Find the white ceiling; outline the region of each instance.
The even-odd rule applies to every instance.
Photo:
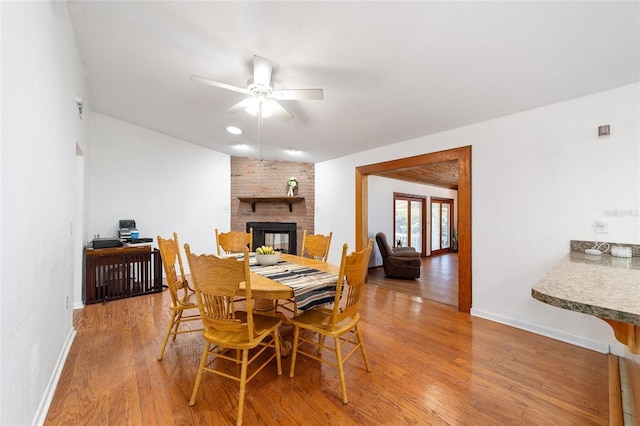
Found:
[[[273,117],[264,119],[262,130],[262,158],[298,161],[317,162],[463,126],[640,81],[640,2],[550,2],[190,2],[79,1],[69,3],[80,54],[86,74],[89,101],[92,110],[232,155],[260,157],[257,119],[243,111],[228,115],[224,110],[242,100],[245,95],[215,87],[199,85],[189,80],[193,74],[245,88],[252,73],[252,55],[264,56],[274,62],[273,82],[276,89],[324,88],[324,100],[280,101],[296,118],[285,122]],[[240,137],[226,133],[226,125],[236,125],[246,131]],[[232,141],[251,145],[254,150],[241,152],[232,147]],[[303,152],[294,158],[285,150],[290,146]]]

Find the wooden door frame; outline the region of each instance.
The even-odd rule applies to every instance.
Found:
[[[411,208],[410,201],[421,201],[422,210],[421,225],[421,241],[420,254],[422,258],[426,257],[427,247],[426,239],[427,219],[426,213],[427,211],[427,196],[415,194],[395,192],[393,194],[394,198],[394,213],[393,217],[394,229],[394,237],[392,241],[393,242],[392,246],[395,246],[396,236],[396,207],[395,203],[399,197],[401,198],[406,198],[409,202],[408,208]],[[410,228],[410,223],[408,223],[408,228]],[[410,243],[410,238],[408,238],[408,242]]]
[[[429,207],[431,222],[431,226],[429,229],[429,240],[432,245],[433,241],[433,220],[432,218],[433,212],[432,212],[434,200],[440,204],[445,203],[450,205],[449,218],[449,239],[452,244],[452,240],[454,228],[454,209],[455,211],[454,199],[441,197],[429,197]],[[451,252],[452,246],[451,244],[448,248],[436,250],[436,255],[439,255],[443,253],[447,253]],[[434,250],[432,246],[430,246],[430,256],[434,254]],[[439,236],[441,237],[442,233],[442,228]]]
[[[472,305],[471,228],[471,146],[457,148],[362,166],[356,167],[355,172],[356,176],[355,195],[356,250],[360,250],[366,246],[368,237],[368,176],[383,172],[418,167],[422,165],[454,160],[458,160],[458,245],[459,249],[458,292],[458,310],[469,314]]]

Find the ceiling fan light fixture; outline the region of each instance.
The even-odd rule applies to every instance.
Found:
[[[253,116],[257,116],[260,108],[260,104],[262,104],[262,117],[264,118],[272,116],[274,111],[273,101],[257,98],[248,105],[245,111]]]
[[[242,134],[244,132],[239,127],[233,126],[227,126],[226,129],[227,132],[231,134],[238,135]]]
[[[258,83],[253,83],[253,79],[249,79],[247,89],[252,95],[266,98],[271,96],[274,91],[273,85],[271,82],[268,86]]]

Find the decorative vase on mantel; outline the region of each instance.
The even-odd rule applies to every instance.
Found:
[[[288,190],[287,196],[289,197],[293,197],[295,196],[295,192],[297,192],[298,183],[297,178],[293,177],[290,177],[287,182]]]

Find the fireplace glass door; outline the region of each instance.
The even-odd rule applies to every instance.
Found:
[[[253,248],[255,249],[264,245],[273,247],[277,251],[297,255],[297,223],[267,222],[246,222],[246,228],[247,232],[253,227]]]
[[[265,241],[264,245],[273,247],[277,251],[289,253],[289,233],[283,233],[265,232],[264,237]]]

